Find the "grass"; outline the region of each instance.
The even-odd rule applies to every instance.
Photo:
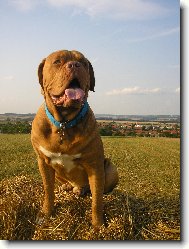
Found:
[[[30,139],[30,135],[26,134],[20,134],[12,135],[0,134],[0,180],[7,178],[24,174],[28,174],[33,176],[35,178],[40,179],[40,178],[37,166],[37,158],[35,153],[32,147]]]
[[[55,215],[48,220],[44,225],[40,226],[35,224],[36,215],[39,210],[42,203],[43,195],[43,188],[37,165],[36,156],[32,148],[29,135],[6,135],[0,134],[0,204],[0,239],[15,240],[124,240],[180,240],[180,140],[171,138],[118,138],[104,137],[103,140],[106,156],[110,157],[114,164],[116,164],[119,172],[119,184],[110,194],[104,195],[105,211],[105,218],[106,224],[97,232],[91,227],[91,196],[89,195],[84,198],[80,198],[69,192],[63,191],[59,185],[56,185],[56,199],[55,203],[56,209]]]

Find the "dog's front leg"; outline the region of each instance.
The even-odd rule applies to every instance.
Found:
[[[38,162],[39,170],[41,174],[43,182],[44,190],[44,200],[42,209],[39,213],[36,221],[38,222],[36,223],[42,223],[46,217],[48,217],[53,213],[54,207],[54,201],[55,197],[54,192],[55,174],[55,170],[46,163],[44,159],[39,156],[38,158]]]
[[[104,170],[103,168],[101,169],[94,169],[89,171],[88,174],[90,187],[92,195],[92,223],[95,228],[97,228],[104,224],[103,213],[103,201],[104,183],[104,178],[105,180],[104,174]]]

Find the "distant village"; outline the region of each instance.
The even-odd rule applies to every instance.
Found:
[[[117,136],[128,137],[132,136],[143,137],[167,137],[180,138],[180,116],[178,115],[175,116],[168,115],[164,116],[137,116],[123,117],[116,117],[116,120],[114,116],[108,117],[97,117],[97,121],[99,130],[101,136]],[[9,134],[23,134],[31,133],[31,125],[35,114],[18,114],[10,113],[8,114],[0,114],[0,133]],[[128,120],[129,117],[132,120]]]
[[[128,136],[149,137],[172,137],[176,138],[180,137],[180,124],[178,123],[171,123],[159,122],[155,123],[151,122],[147,123],[129,122],[130,121],[124,122],[117,122],[115,121],[111,122],[103,121],[98,121],[99,130],[101,135],[104,136]]]

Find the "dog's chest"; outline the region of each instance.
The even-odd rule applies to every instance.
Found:
[[[73,155],[64,154],[60,153],[51,152],[51,151],[45,149],[44,147],[40,146],[39,149],[42,153],[50,159],[50,163],[53,165],[54,165],[58,164],[63,166],[66,171],[67,172],[69,173],[72,169],[76,167],[76,166],[74,162],[75,159],[81,158],[81,153]]]

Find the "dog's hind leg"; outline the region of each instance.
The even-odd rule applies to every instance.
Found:
[[[106,193],[111,192],[116,185],[117,185],[118,181],[118,174],[117,169],[113,163],[112,165],[112,162],[107,158],[105,158],[104,162],[105,176],[105,180],[104,193]]]

